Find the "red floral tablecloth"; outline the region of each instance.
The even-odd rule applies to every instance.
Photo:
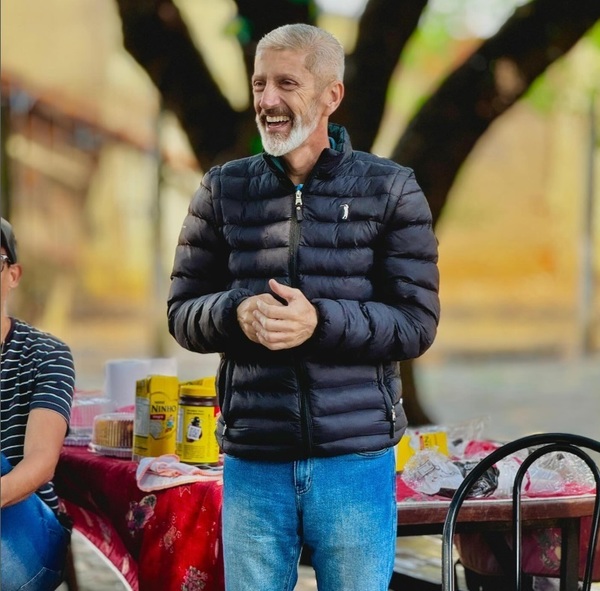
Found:
[[[94,543],[115,566],[135,591],[224,591],[224,582],[221,543],[221,518],[222,486],[220,481],[198,482],[148,493],[139,490],[136,480],[137,463],[129,460],[102,456],[80,447],[64,447],[54,479],[57,492],[74,520],[75,527]],[[526,572],[549,575],[557,573],[560,557],[560,530],[548,529],[526,533],[524,541],[524,564]],[[473,570],[489,574],[496,573],[498,569],[492,553],[483,551],[485,547],[479,534],[461,534],[457,539],[461,557]],[[397,501],[423,500],[424,496],[407,487],[399,475],[397,482]],[[585,548],[588,540],[590,519],[585,517],[582,521],[581,546]],[[594,580],[600,579],[600,541],[594,573]]]
[[[222,591],[224,587],[221,541],[221,512],[222,486],[220,481],[198,482],[152,492],[143,492],[138,488],[135,475],[137,463],[123,459],[102,456],[79,447],[65,447],[61,454],[54,481],[57,492],[74,520],[74,526],[96,545],[116,567],[134,590],[153,591]]]

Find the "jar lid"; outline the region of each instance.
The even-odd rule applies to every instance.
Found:
[[[203,397],[216,397],[215,382],[215,377],[209,377],[207,378],[202,378],[193,381],[180,383],[179,388],[179,392],[180,396]]]

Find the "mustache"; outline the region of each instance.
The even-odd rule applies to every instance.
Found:
[[[277,109],[261,109],[258,115],[262,120],[268,116],[272,117],[277,116],[284,116],[293,119],[293,114],[287,110]]]

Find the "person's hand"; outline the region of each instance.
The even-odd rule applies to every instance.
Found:
[[[269,286],[273,293],[285,301],[288,305],[283,305],[272,296],[265,294],[257,297],[254,303],[252,328],[257,342],[272,350],[289,349],[300,345],[312,336],[317,326],[318,320],[317,311],[300,290],[279,283],[271,278]]]
[[[284,307],[284,305],[276,300],[271,294],[259,294],[261,295],[252,296],[245,299],[238,305],[237,312],[237,319],[240,326],[245,335],[252,341],[256,343],[260,343],[254,326],[255,320],[254,312],[257,310],[257,301],[262,300],[267,304]]]

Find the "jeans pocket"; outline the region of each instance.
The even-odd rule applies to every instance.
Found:
[[[57,573],[59,576],[59,581],[64,568],[70,535],[53,515],[49,518],[42,517],[43,526],[47,533],[47,541],[44,549],[45,555],[42,562],[43,570],[48,571],[48,576],[52,573]]]
[[[377,458],[382,456],[389,452],[390,448],[384,448],[379,450],[371,451],[356,452],[354,455],[358,456],[362,458]]]
[[[28,582],[24,585],[20,587],[18,591],[46,591],[56,589],[62,581],[62,570],[58,571],[44,567],[42,567],[38,573]]]

